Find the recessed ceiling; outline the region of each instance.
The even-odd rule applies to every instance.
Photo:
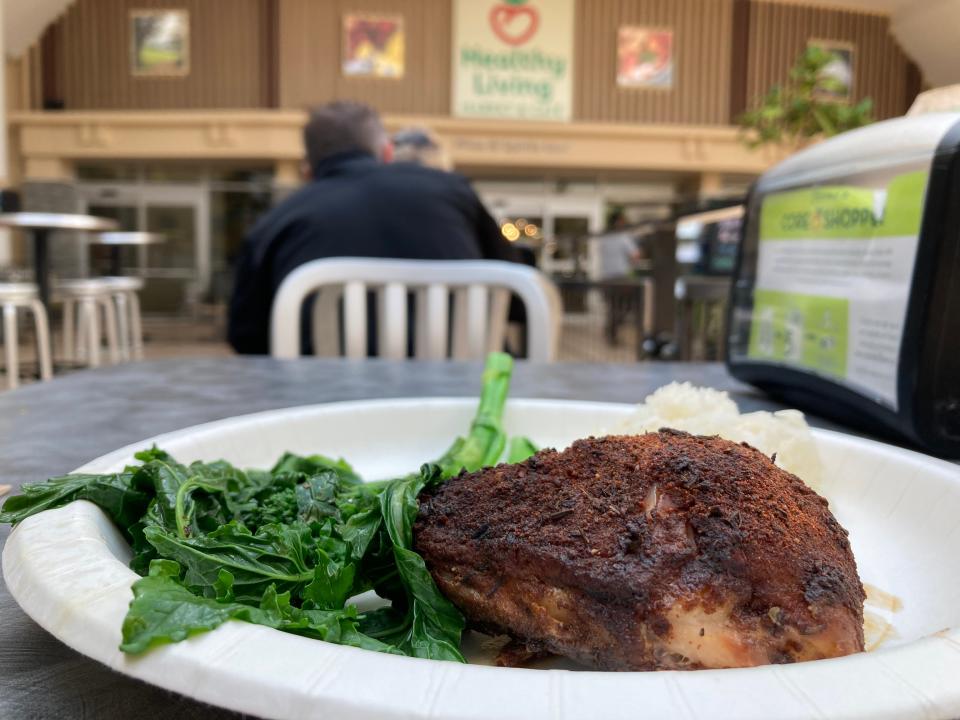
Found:
[[[891,29],[903,49],[919,66],[926,82],[934,87],[960,83],[960,0],[809,0],[766,0],[777,2],[869,11],[890,15]]]
[[[37,41],[47,26],[55,21],[74,0],[3,0],[3,39],[6,56],[19,57]]]

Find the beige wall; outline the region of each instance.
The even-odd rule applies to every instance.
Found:
[[[775,83],[784,81],[790,68],[811,39],[837,40],[853,44],[855,48],[855,71],[854,92],[856,100],[869,95],[874,101],[875,116],[879,119],[902,115],[912,98],[907,99],[909,61],[889,32],[889,20],[885,16],[759,1],[751,3],[750,15],[747,96],[748,104],[763,94]]]
[[[279,0],[279,98],[281,107],[298,108],[333,99],[352,99],[367,102],[386,112],[447,115],[450,108],[451,71],[451,4],[449,0]],[[340,72],[342,17],[347,12],[364,12],[403,14],[406,38],[405,76],[400,79],[348,78]]]
[[[577,6],[576,34],[575,119],[593,121],[702,124],[725,124],[729,121],[730,45],[732,22],[732,0],[648,0],[644,2],[625,2],[621,0],[579,0]],[[634,25],[670,29],[674,32],[675,73],[673,90],[619,88],[615,83],[618,28],[623,25]]]
[[[68,110],[89,109],[137,109],[249,108],[265,106],[269,89],[268,72],[272,65],[268,57],[270,38],[264,27],[272,4],[266,0],[78,0],[48,32],[48,51],[44,53],[44,62],[55,64],[54,88]],[[191,68],[188,76],[181,78],[148,78],[131,76],[130,68],[129,10],[166,7],[187,10],[190,15],[190,42]]]
[[[385,117],[389,131],[410,125],[429,124],[438,135],[457,166],[501,172],[512,168],[541,172],[581,170],[591,174],[603,172],[694,174],[702,172],[758,174],[784,156],[772,147],[750,152],[740,141],[735,127],[505,121],[494,123],[484,120],[389,114]],[[158,159],[260,161],[285,162],[288,177],[302,156],[301,130],[305,117],[301,111],[222,111],[169,113],[113,112],[13,113],[9,119],[19,139],[20,158],[26,178],[59,178],[72,162]]]
[[[214,109],[280,107],[294,109],[340,97],[366,101],[384,112],[436,116],[450,114],[452,0],[78,0],[32,52],[26,78],[35,110],[44,94],[63,100],[67,110]],[[786,77],[787,70],[810,38],[837,39],[856,45],[856,93],[874,97],[879,118],[903,113],[918,79],[890,33],[886,17],[811,6],[742,0],[576,0],[574,120],[588,122],[725,125],[743,106]],[[192,68],[187,78],[135,78],[129,72],[129,10],[154,7],[184,8],[190,12]],[[406,30],[406,76],[399,80],[343,77],[340,68],[343,14],[363,11],[402,14]],[[676,80],[672,91],[617,88],[615,81],[615,58],[618,27],[631,24],[674,29]]]

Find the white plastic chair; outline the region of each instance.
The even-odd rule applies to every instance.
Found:
[[[282,283],[273,302],[271,325],[271,352],[274,357],[295,358],[301,354],[301,308],[309,296],[316,295],[313,318],[314,351],[318,354],[339,354],[338,305],[343,300],[343,356],[356,359],[367,357],[367,292],[376,291],[378,308],[377,341],[379,355],[391,359],[406,359],[408,344],[408,293],[415,293],[416,303],[414,350],[416,359],[444,360],[449,355],[455,359],[479,359],[492,350],[502,349],[506,331],[510,294],[516,294],[525,305],[527,322],[527,355],[532,361],[553,362],[559,339],[562,305],[557,289],[541,272],[523,265],[498,261],[436,261],[348,258],[314,260],[294,270]],[[450,323],[450,295],[453,299],[453,317]]]

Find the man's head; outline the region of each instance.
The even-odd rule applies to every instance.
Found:
[[[431,131],[423,127],[409,127],[396,132],[392,139],[394,153],[393,162],[406,162],[443,170],[451,170],[452,166],[446,153],[440,142]]]
[[[608,213],[607,226],[608,230],[618,229],[624,227],[627,223],[627,218],[624,209],[621,207],[615,207]]]
[[[392,147],[388,136],[375,110],[363,104],[349,101],[338,101],[313,108],[303,132],[307,163],[313,171],[327,158],[346,152],[364,152],[380,160],[389,161],[392,155]]]

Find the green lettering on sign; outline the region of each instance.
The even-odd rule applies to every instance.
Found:
[[[545,74],[559,80],[565,77],[568,69],[566,59],[558,56],[549,55],[537,50],[528,51],[518,50],[513,50],[509,52],[489,52],[476,47],[465,47],[460,50],[460,61],[463,66],[474,66],[489,70],[495,70],[517,72],[540,73]]]
[[[925,170],[898,175],[888,184],[885,200],[872,189],[853,186],[827,186],[772,194],[764,200],[761,211],[760,241],[800,239],[860,239],[876,237],[916,236],[919,232],[928,174]]]
[[[846,374],[849,308],[847,299],[789,293],[757,289],[754,296],[754,307],[748,353],[749,357],[797,365],[843,379]]]

